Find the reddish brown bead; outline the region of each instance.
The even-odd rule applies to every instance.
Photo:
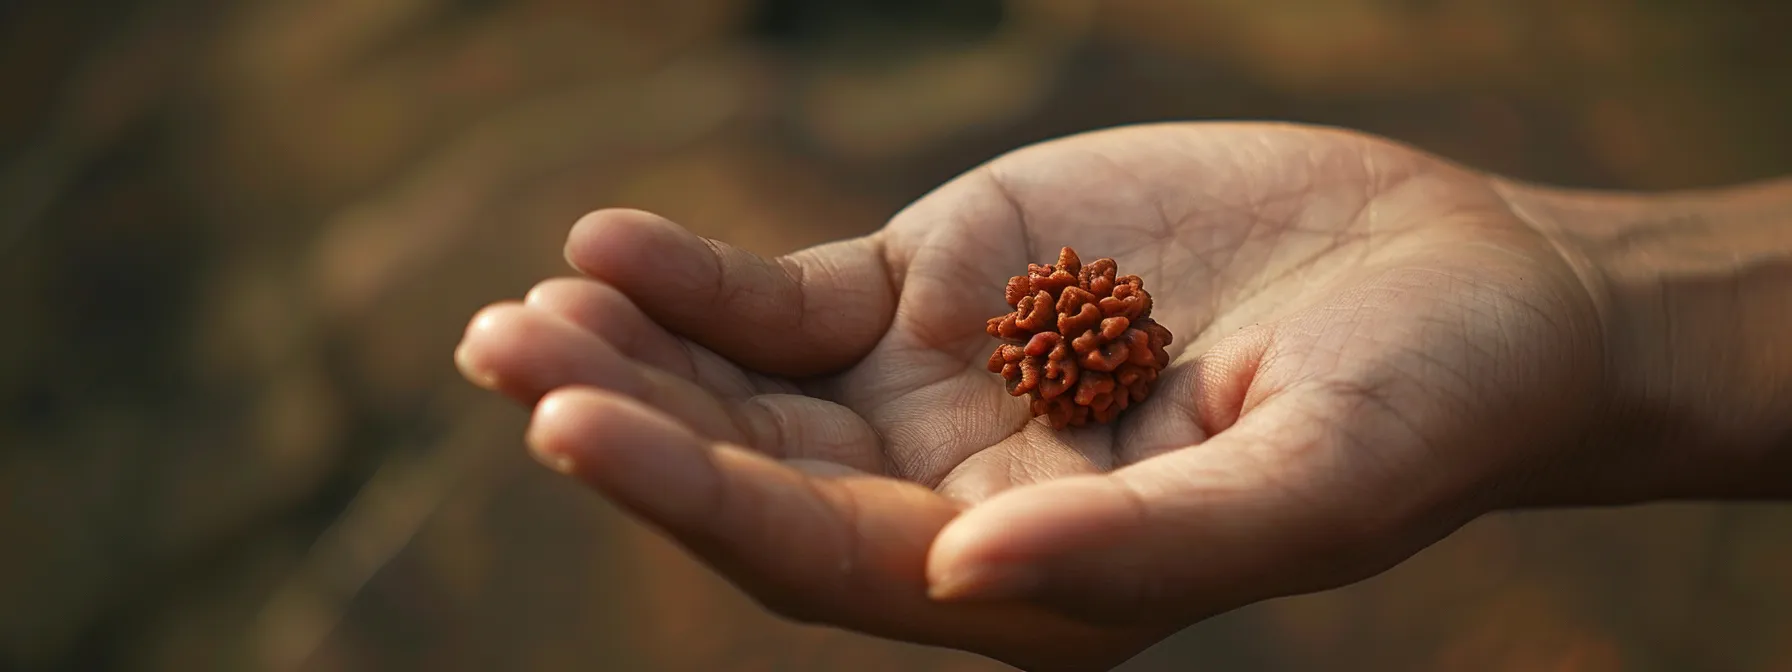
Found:
[[[1056,428],[1111,422],[1127,409],[1145,400],[1169,359],[1165,348],[1173,341],[1171,332],[1151,318],[1152,299],[1137,275],[1117,275],[1117,263],[1105,257],[1084,265],[1071,247],[1064,247],[1055,265],[1030,264],[1026,275],[1012,277],[1005,287],[1005,301],[1014,311],[987,320],[986,333],[1003,341],[988,360],[988,370],[1002,375],[1012,396],[1030,395],[1032,414],[1045,417]]]

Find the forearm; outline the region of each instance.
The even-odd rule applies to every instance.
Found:
[[[1792,498],[1792,179],[1724,190],[1642,196],[1547,191],[1516,187],[1506,190],[1514,208],[1555,241],[1588,286],[1606,332],[1608,408],[1600,431],[1591,437],[1599,463],[1585,470],[1607,481],[1589,497],[1625,501],[1671,498]]]

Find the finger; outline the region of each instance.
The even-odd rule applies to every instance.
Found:
[[[658,216],[634,210],[605,210],[588,215],[571,230],[566,248],[567,259],[576,268],[623,291],[652,319],[736,362],[756,370],[786,376],[808,376],[839,370],[861,359],[885,332],[894,314],[895,298],[878,239],[870,237],[831,243],[772,260],[694,234]]]
[[[455,363],[465,377],[482,387],[506,395],[525,405],[534,404],[545,392],[575,380],[581,380],[632,395],[640,394],[645,381],[635,366],[625,358],[599,356],[613,348],[594,335],[548,313],[513,302],[502,302],[484,308],[471,319],[455,352]]]
[[[635,401],[600,390],[569,388],[550,393],[538,407],[528,433],[529,446],[543,462],[574,476],[665,533],[775,613],[798,621],[830,624],[915,642],[976,648],[992,655],[1019,657],[1046,636],[1093,660],[1114,658],[1115,633],[1100,631],[1045,611],[1010,605],[943,605],[928,599],[922,570],[929,544],[940,528],[960,511],[956,505],[915,483],[843,472],[836,466],[823,466],[826,476],[812,476],[787,464],[731,445],[704,440],[669,417]],[[1148,642],[1155,632],[1137,638]]]
[[[726,443],[706,440],[672,418],[632,399],[590,388],[564,388],[546,396],[538,407],[529,430],[528,443],[543,462],[577,477],[692,548],[708,560],[766,588],[808,586],[819,593],[852,591],[865,575],[879,573],[887,559],[906,556],[915,570],[908,587],[920,595],[919,561],[933,532],[956,512],[949,503],[917,485],[859,475],[817,480],[779,462]],[[864,504],[856,523],[848,524],[853,508]]]
[[[516,304],[500,304],[484,310],[472,321],[456,359],[469,378],[526,404],[534,404],[551,390],[576,385],[606,389],[660,408],[703,435],[748,446],[778,457],[832,461],[871,473],[881,473],[884,467],[875,434],[856,413],[835,404],[798,395],[760,395],[737,400],[721,399],[690,381],[634,362],[590,332],[545,311]]]
[[[548,311],[584,328],[637,361],[692,380],[697,378],[696,364],[688,351],[668,332],[642,313],[626,295],[604,283],[582,278],[556,278],[539,283],[524,298],[525,305]]]
[[[664,408],[709,437],[746,443],[745,433],[716,397],[683,379],[640,365],[617,352],[609,343],[565,320],[544,311],[514,303],[501,303],[481,311],[470,323],[455,359],[469,379],[529,406],[549,391],[569,384],[601,387]]]
[[[524,304],[552,312],[590,331],[632,359],[690,380],[723,397],[742,398],[763,391],[794,392],[795,386],[758,379],[707,349],[690,343],[666,330],[643,313],[626,295],[604,283],[586,278],[557,278],[540,283],[525,296]]]
[[[1338,586],[1383,570],[1431,540],[1400,537],[1423,507],[1413,494],[1423,489],[1396,490],[1373,471],[1350,464],[1352,435],[1397,436],[1398,432],[1374,419],[1354,421],[1323,392],[1289,392],[1199,446],[1167,454],[1106,475],[1070,478],[1006,492],[968,512],[944,529],[929,556],[928,573],[934,597],[948,601],[1027,598],[1096,620],[1128,620],[1169,613],[1196,619],[1262,599]]]
[[[764,394],[742,400],[739,414],[743,419],[752,446],[771,456],[793,461],[808,461],[840,467],[866,474],[887,475],[891,469],[880,446],[880,438],[861,416],[843,406],[824,400],[802,395]]]

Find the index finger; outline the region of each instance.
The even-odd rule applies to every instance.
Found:
[[[566,258],[576,268],[629,294],[644,312],[663,325],[744,366],[767,373],[796,377],[839,371],[863,358],[886,331],[894,315],[896,298],[879,238],[875,235],[821,245],[771,260],[719,241],[703,238],[655,214],[634,210],[611,209],[594,212],[575,225],[566,244]]]

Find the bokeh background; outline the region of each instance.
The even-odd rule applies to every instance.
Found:
[[[70,0],[0,3],[0,668],[24,670],[1001,670],[986,659],[779,622],[601,500],[530,463],[519,441],[526,414],[459,381],[449,356],[470,313],[563,269],[562,234],[581,213],[607,205],[654,209],[700,232],[769,254],[868,231],[929,188],[1008,148],[1076,131],[1143,120],[1227,118],[1306,120],[1379,132],[1492,171],[1560,184],[1645,189],[1715,185],[1792,172],[1792,3],[1583,0]],[[1136,660],[1127,670],[1792,670],[1792,508],[1673,505],[1490,516],[1386,575],[1337,592],[1265,603],[1198,626]]]

